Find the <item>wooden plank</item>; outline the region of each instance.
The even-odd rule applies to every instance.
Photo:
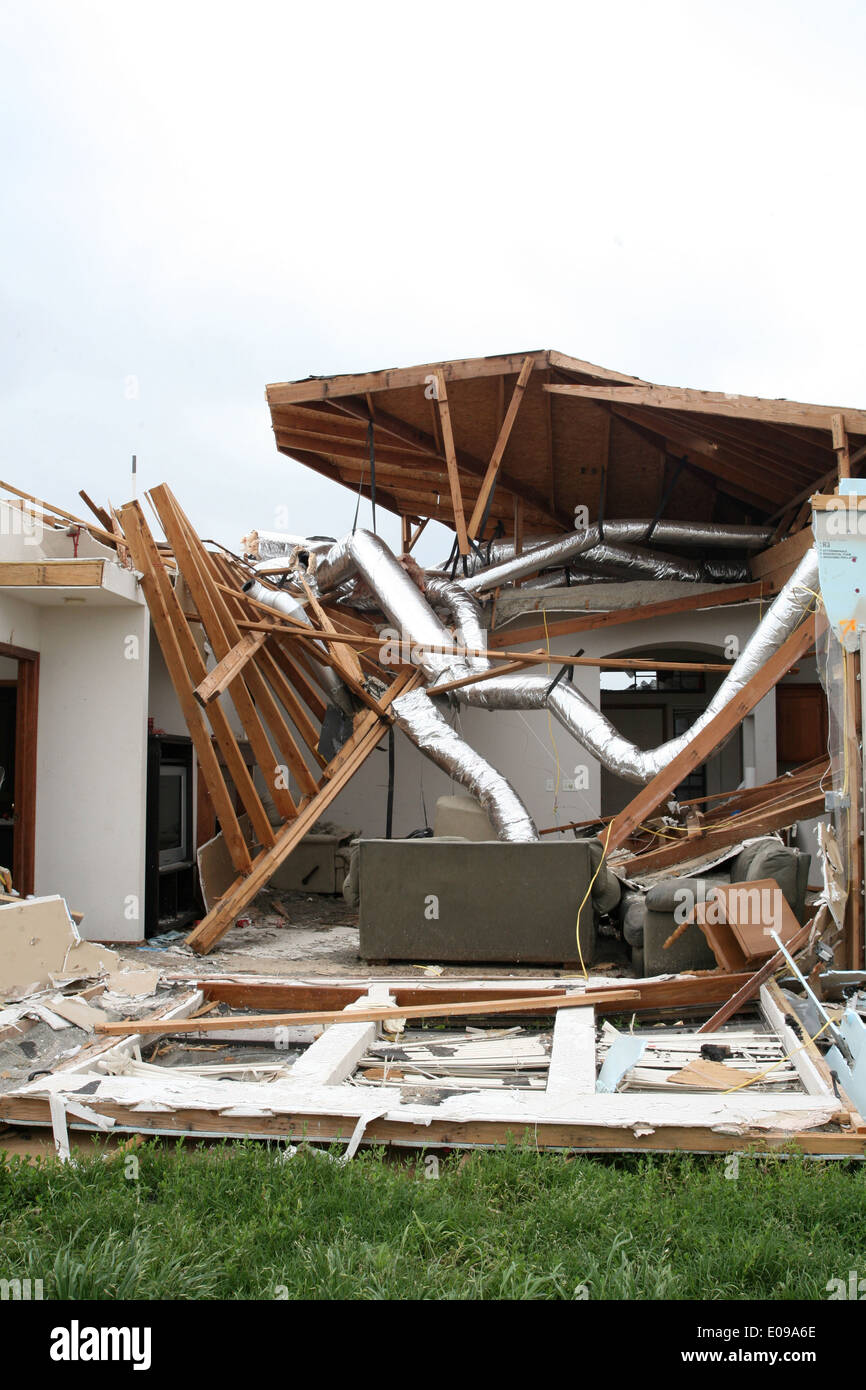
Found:
[[[89,587],[98,588],[102,586],[105,560],[97,559],[74,559],[70,560],[50,560],[35,562],[0,561],[0,587]]]
[[[827,1097],[835,1094],[832,1074],[814,1044],[808,1041],[804,1047],[802,1040],[786,1020],[786,1015],[791,1010],[774,979],[763,985],[760,990],[761,1004],[768,1021],[777,1033],[782,1043],[785,1055],[789,1055],[807,1094]]]
[[[105,531],[109,532],[113,532],[112,519],[108,512],[93,501],[89,496],[85,490],[81,489],[78,494],[96,517]]]
[[[691,466],[712,477],[716,486],[729,491],[754,505],[786,502],[790,495],[790,486],[775,468],[758,468],[754,461],[719,444],[692,418],[679,416],[671,412],[654,411],[626,405],[612,405],[611,409],[616,417],[636,428],[648,429],[664,442],[676,445],[679,451],[684,451]]]
[[[777,951],[758,971],[746,977],[725,1002],[697,1031],[702,1034],[714,1032],[757,995],[761,987],[786,962],[782,951]],[[813,923],[811,921],[802,927],[798,933],[790,942],[788,948],[793,956],[808,940]]]
[[[348,1004],[329,1028],[313,1042],[293,1065],[290,1080],[294,1083],[336,1085],[348,1079],[362,1057],[376,1039],[378,1031],[375,1023],[357,1021],[357,1009],[367,1003],[372,1007],[390,1002],[386,987],[372,985],[360,1002]],[[382,992],[386,995],[385,999],[376,999]]]
[[[694,768],[701,765],[711,755],[724,739],[774,686],[777,682],[810,648],[814,641],[815,618],[810,617],[799,626],[765,664],[719,712],[693,741],[638,793],[636,797],[615,817],[608,835],[603,837],[610,853],[621,845]]]
[[[496,441],[468,528],[468,536],[474,540],[478,535],[488,499],[494,486],[519,408],[524,395],[533,366],[533,356],[527,356],[524,361]]]
[[[22,500],[30,502],[34,504],[47,514],[60,518],[80,527],[113,548],[116,542],[114,534],[109,530],[104,530],[90,522],[86,521],[63,509],[44,502],[30,493],[25,492],[4,481],[0,481],[0,489],[11,493]]]
[[[332,652],[339,662],[342,673],[348,673],[352,681],[363,684],[364,674],[356,655],[351,646],[333,643],[331,647]],[[306,580],[301,576],[301,582],[308,602],[324,631],[331,634],[337,634],[337,627],[326,612]]]
[[[241,634],[207,565],[207,554],[167,487],[162,485],[149,492],[162,525],[203,621],[210,644],[219,662],[240,639]],[[285,821],[296,816],[297,807],[284,782],[284,774],[262,721],[266,720],[274,735],[280,754],[291,769],[303,761],[289,734],[282,716],[270,691],[253,665],[231,681],[228,691],[280,817]]]
[[[286,678],[293,686],[314,717],[321,722],[324,718],[327,706],[321,687],[316,684],[316,677],[313,664],[303,651],[295,650],[289,654],[278,637],[274,636],[268,645],[267,650]]]
[[[247,633],[206,676],[192,694],[204,708],[221,694],[267,640],[267,633]]]
[[[430,403],[433,432],[429,434],[379,409],[376,414],[376,428],[404,441],[428,454],[439,463],[445,463],[443,448],[440,440],[441,430],[436,403],[431,397]],[[537,513],[542,526],[550,523],[558,527],[567,527],[571,520],[564,514],[551,512],[544,495],[511,474],[502,466],[499,476],[501,488],[515,497],[521,498],[529,509]],[[458,449],[457,458],[462,473],[483,480],[488,464],[463,450]],[[366,408],[346,399],[330,401],[332,407],[356,416],[365,422],[369,422],[369,413]],[[301,460],[315,467],[316,455],[311,454]],[[333,477],[332,465],[320,470]],[[407,506],[396,507],[399,515],[407,510]],[[447,511],[438,519],[449,520]],[[300,454],[295,450],[292,457],[301,458]]]
[[[269,641],[269,645],[258,652],[257,661],[261,670],[317,764],[323,768],[326,761],[318,751],[320,732],[307,713],[299,697],[287,678],[277,658],[277,648]]]
[[[186,943],[199,953],[206,954],[229,928],[243,909],[255,896],[320,817],[380,741],[386,727],[385,721],[375,711],[365,710],[356,720],[356,733],[324,770],[325,783],[294,820],[281,828],[272,846],[257,857],[248,876],[239,878],[186,939]],[[419,676],[413,671],[397,677],[381,701],[383,712],[397,695],[419,684]]]
[[[796,425],[817,429],[830,429],[833,415],[839,413],[839,407],[663,386],[594,385],[548,385],[545,389],[554,393],[589,399],[634,405],[646,408],[684,411],[780,424]],[[850,429],[859,434],[866,434],[866,411],[844,409],[844,415]]]
[[[850,478],[851,474],[850,454],[845,415],[841,413],[834,413],[831,417],[831,426],[833,446],[837,458],[838,478]]]
[[[449,481],[452,507],[460,555],[468,555],[470,550],[465,521],[458,463],[455,449],[451,416],[444,375],[441,370],[436,373],[437,392],[436,397]]]
[[[504,647],[511,642],[528,642],[543,638],[548,634],[550,638],[572,635],[580,632],[634,622],[642,622],[704,609],[759,601],[765,592],[765,586],[757,582],[748,584],[724,587],[710,593],[705,592],[633,607],[548,622],[547,629],[541,624],[520,628],[511,628],[505,634],[501,629],[490,634],[489,645],[492,649]]]
[[[780,541],[776,544],[754,556],[750,561],[750,569],[755,580],[763,580],[768,591],[778,591],[792,574],[802,558],[814,545],[814,538],[810,526],[801,531]]]
[[[128,540],[130,526],[135,531],[136,545],[133,555],[138,570],[146,566],[159,611],[166,621],[156,632],[162,648],[163,638],[171,645],[171,661],[180,660],[172,679],[180,681],[183,694],[175,687],[191,735],[190,710],[197,730],[194,741],[214,807],[225,830],[227,810],[231,817],[226,837],[236,869],[241,858],[247,873],[252,862],[242,833],[199,706],[191,692],[207,675],[205,661],[192,635],[177,596],[138,504],[132,504],[120,514]],[[208,716],[226,767],[261,844],[269,846],[274,843],[274,833],[226,713],[218,701],[209,706]],[[203,736],[207,744],[204,763],[197,740]],[[143,584],[153,620],[154,614],[147,586]]]
[[[523,999],[503,998],[451,1006],[439,1001],[426,1005],[359,1008],[353,1011],[353,1020],[360,1022],[385,1022],[397,1018],[430,1018],[520,1013],[554,1013],[561,1009],[583,1008],[591,1010],[597,999],[597,992],[589,990],[584,993],[559,996],[541,995]],[[177,1025],[179,1031],[208,1031],[212,1027],[220,1029],[285,1026],[297,1024],[341,1022],[345,1016],[342,1011],[327,1010],[254,1016],[201,1018],[183,1021]],[[97,1031],[113,1034],[123,1034],[132,1031],[164,1031],[164,1025],[136,1020],[100,1023]],[[635,990],[624,988],[605,990],[605,1003],[628,1004],[640,998]]]
[[[547,1096],[553,1101],[566,1105],[581,1096],[596,1093],[596,1063],[595,1010],[585,1008],[557,1012],[554,1025],[552,1047],[546,1089]]]
[[[723,827],[703,829],[697,836],[637,854],[617,865],[625,874],[648,874],[739,843],[744,839],[758,837],[787,827],[800,820],[809,820],[823,813],[825,804],[825,793],[818,784],[815,789],[789,799],[783,799],[769,809],[756,808],[751,814],[733,816]]]
[[[192,695],[192,680],[205,674],[204,662],[180,610],[180,605],[150,536],[139,505],[131,502],[120,511],[121,524],[137,570],[142,573],[142,586],[160,647],[195,749],[199,768],[220,821],[233,864],[239,874],[250,873],[252,861],[227,789],[203,714]],[[221,746],[229,762],[229,743],[235,743],[229,770],[246,769],[226,720]],[[261,817],[271,830],[264,811],[260,806]],[[192,679],[188,662],[192,664]]]

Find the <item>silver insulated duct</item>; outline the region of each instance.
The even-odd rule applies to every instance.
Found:
[[[620,735],[602,712],[585,699],[570,682],[562,681],[551,691],[549,675],[523,674],[491,679],[453,692],[461,702],[489,709],[549,709],[558,720],[588,752],[612,772],[639,785],[648,782],[701,733],[719,711],[731,701],[799,625],[810,610],[818,585],[817,552],[810,549],[764,616],[703,713],[686,733],[651,750],[642,750]]]
[[[425,691],[416,689],[393,700],[392,707],[398,723],[413,743],[435,763],[468,790],[480,802],[500,840],[533,842],[539,839],[532,818],[520,798],[503,776],[465,742],[443,716]]]
[[[604,545],[641,545],[649,537],[660,545],[694,546],[703,549],[724,547],[758,549],[765,545],[771,534],[767,528],[682,522],[659,522],[654,528],[651,520],[608,521],[601,527],[594,525],[523,552],[519,555],[479,570],[474,574],[459,581],[466,592],[481,593],[549,567],[563,567],[571,558]]]
[[[433,611],[432,603],[448,611],[455,621],[459,645],[486,647],[478,606],[468,580],[450,582],[440,574],[428,575],[423,596],[382,540],[368,532],[358,531],[335,544],[318,562],[317,577],[324,592],[360,575],[410,651],[412,659],[433,683],[428,691],[415,691],[394,701],[393,708],[398,721],[417,746],[479,798],[502,839],[535,839],[535,832],[525,807],[508,783],[453,730],[431,701],[436,682],[490,667],[488,657],[460,658],[431,649],[453,645],[450,633]],[[551,674],[541,672],[494,676],[450,693],[459,702],[486,709],[539,710],[547,708],[584,749],[612,772],[639,785],[648,782],[700,734],[782,644],[810,611],[818,584],[817,554],[810,549],[764,616],[704,712],[686,733],[652,750],[642,750],[618,733],[609,720],[566,679],[551,687]],[[750,528],[700,527],[688,528],[692,539],[714,533],[718,544],[735,544],[730,532]],[[592,544],[598,541],[586,532],[576,543]],[[539,562],[523,555],[517,559],[533,567]],[[673,540],[669,529],[681,523],[666,523],[666,539]],[[476,576],[486,584],[492,571]],[[279,597],[265,590],[267,603]],[[568,537],[563,544],[575,546],[575,538]],[[606,537],[619,522],[605,528]]]

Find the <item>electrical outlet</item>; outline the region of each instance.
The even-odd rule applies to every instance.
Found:
[[[566,778],[563,782],[563,790],[566,792],[574,792],[574,779],[570,778]]]
[[[547,791],[552,792],[554,791],[554,778],[547,778],[545,786]]]

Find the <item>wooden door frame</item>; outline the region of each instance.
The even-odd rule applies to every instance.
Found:
[[[12,879],[15,890],[23,896],[33,894],[35,882],[35,852],[36,818],[38,698],[40,654],[35,651],[0,642],[0,654],[18,661],[15,744],[15,784],[14,788],[15,818],[13,845]]]

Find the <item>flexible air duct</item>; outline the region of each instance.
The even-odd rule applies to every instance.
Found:
[[[536,828],[524,804],[505,778],[463,740],[443,716],[425,691],[415,690],[396,698],[391,705],[398,724],[421,751],[469,791],[481,804],[499,838],[508,841],[531,842],[538,840]]]
[[[509,583],[526,575],[551,566],[563,566],[569,559],[603,545],[638,544],[645,542],[650,532],[652,541],[662,545],[698,546],[703,549],[717,547],[761,549],[772,534],[767,528],[682,522],[659,522],[654,528],[650,520],[608,521],[601,527],[597,524],[526,551],[519,555],[484,568],[458,582],[469,592],[479,593]]]

